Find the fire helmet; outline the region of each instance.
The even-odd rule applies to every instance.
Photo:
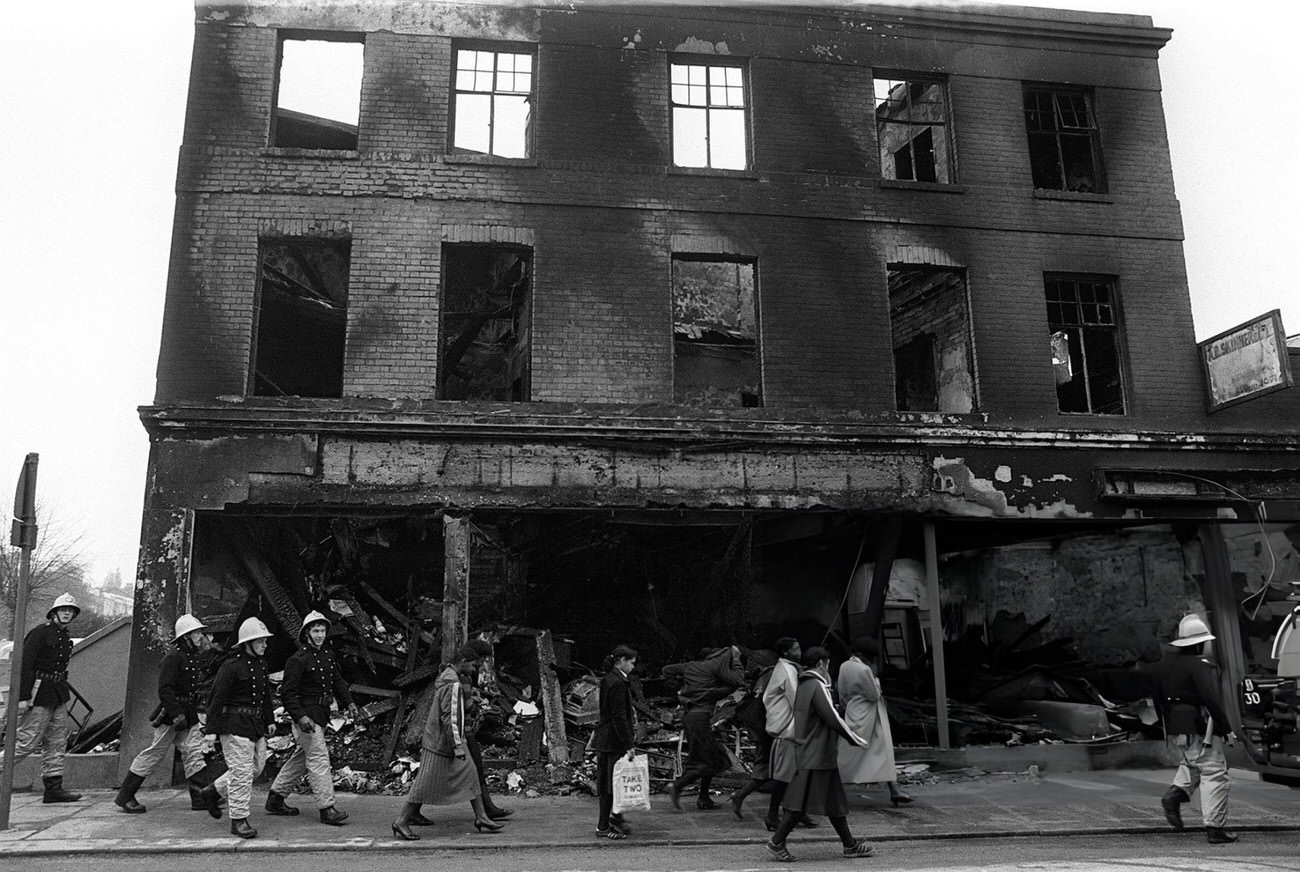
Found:
[[[205,629],[207,626],[191,614],[184,614],[175,621],[174,641],[179,641],[195,630]]]
[[[1186,647],[1212,640],[1216,638],[1210,631],[1204,620],[1195,614],[1188,614],[1180,621],[1177,638],[1170,643],[1175,647]]]
[[[325,623],[327,631],[331,625],[331,621],[322,613],[314,609],[306,615],[303,619],[299,634],[299,638],[305,638],[307,631],[313,624],[320,623]]]
[[[250,617],[241,623],[238,632],[236,645],[241,645],[262,638],[269,638],[273,635],[269,630],[264,622],[255,617]]]
[[[70,608],[74,609],[74,618],[81,610],[72,594],[66,592],[56,598],[48,611],[46,616],[47,620],[53,617],[55,610],[62,608]]]

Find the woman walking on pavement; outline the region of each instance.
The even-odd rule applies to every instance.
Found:
[[[265,765],[267,758],[267,740],[275,730],[268,670],[265,654],[271,633],[261,619],[250,617],[241,623],[237,634],[236,653],[221,664],[214,679],[207,710],[206,731],[219,736],[228,770],[200,793],[212,818],[221,818],[220,798],[227,798],[231,833],[245,839],[255,838],[257,831],[248,823],[253,781]]]
[[[851,784],[886,783],[890,800],[895,807],[912,802],[912,798],[898,787],[891,730],[879,679],[875,674],[879,661],[879,644],[871,637],[860,637],[853,640],[851,647],[853,656],[840,666],[836,687],[838,696],[844,706],[844,719],[852,731],[866,740],[867,746],[863,748],[843,739],[839,743],[838,766],[842,783]]]
[[[480,832],[499,833],[504,826],[488,817],[483,806],[478,771],[468,755],[466,742],[463,680],[469,680],[478,667],[481,656],[473,646],[465,645],[459,649],[453,662],[445,667],[436,679],[433,703],[427,717],[421,744],[422,751],[419,771],[412,783],[402,810],[392,825],[393,836],[407,841],[421,838],[410,829],[421,820],[420,809],[422,804],[448,805],[468,799],[474,811],[474,828]]]
[[[189,613],[177,618],[174,627],[174,648],[166,654],[160,663],[158,681],[159,704],[150,718],[155,730],[151,743],[135,757],[115,799],[115,805],[128,814],[144,814],[147,808],[136,800],[135,794],[146,778],[165,760],[170,764],[173,748],[179,749],[185,776],[190,785],[192,805],[207,783],[201,774],[205,768],[204,741],[199,721],[199,692],[206,678],[208,639],[205,633],[206,625]]]
[[[312,611],[305,617],[299,634],[302,646],[286,660],[280,700],[293,721],[294,750],[282,767],[268,793],[265,809],[271,815],[296,816],[300,811],[284,801],[305,773],[315,798],[320,820],[327,825],[341,826],[349,815],[336,807],[331,763],[325,737],[325,726],[330,720],[331,701],[335,700],[355,720],[359,713],[331,650],[325,645],[331,622],[320,611]]]
[[[874,854],[874,848],[861,839],[854,839],[847,822],[848,805],[837,765],[839,736],[860,747],[865,747],[866,741],[850,729],[836,710],[830,694],[829,654],[823,647],[813,647],[804,652],[802,659],[804,670],[799,674],[794,710],[794,742],[798,769],[784,795],[782,820],[767,847],[774,860],[789,863],[795,860],[786,847],[786,839],[803,814],[825,814],[841,839],[845,857],[866,857]]]
[[[592,738],[592,749],[597,755],[596,780],[599,808],[596,836],[619,841],[626,838],[631,832],[621,814],[613,814],[613,769],[615,763],[624,752],[631,755],[634,741],[634,718],[629,676],[635,667],[637,651],[621,643],[605,659],[606,673],[601,682],[599,693],[599,719]]]

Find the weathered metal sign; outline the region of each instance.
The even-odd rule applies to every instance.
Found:
[[[1280,310],[1275,309],[1198,344],[1207,386],[1208,411],[1212,412],[1237,403],[1292,386],[1293,381],[1287,357],[1286,335],[1282,326]]]

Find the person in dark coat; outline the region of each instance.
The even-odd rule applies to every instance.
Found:
[[[683,788],[697,780],[701,783],[696,803],[698,809],[710,810],[722,807],[709,796],[713,776],[727,770],[731,765],[725,749],[712,734],[712,716],[715,704],[746,683],[740,651],[735,645],[717,650],[704,659],[680,664],[671,664],[663,670],[665,675],[680,675],[685,683],[677,695],[684,709],[683,728],[688,745],[688,758],[682,774],[670,784],[669,795],[674,808],[680,809],[680,794]]]
[[[599,808],[596,836],[619,841],[631,834],[622,814],[613,814],[613,767],[619,757],[626,752],[631,758],[634,741],[634,718],[632,696],[629,677],[636,664],[637,652],[629,646],[620,644],[606,658],[606,672],[601,682],[599,693],[599,719],[593,735],[591,747],[597,758],[596,783]]]
[[[42,756],[41,773],[44,788],[43,803],[65,803],[81,800],[81,795],[67,791],[62,785],[68,737],[68,711],[71,694],[67,672],[73,645],[68,626],[81,611],[71,593],[64,593],[55,599],[46,616],[46,623],[36,626],[24,637],[19,692],[16,697],[19,716],[14,756],[14,764],[40,749]]]
[[[253,781],[265,766],[268,751],[267,740],[274,732],[272,697],[265,654],[271,633],[260,619],[251,616],[240,625],[236,643],[237,651],[222,663],[214,679],[208,703],[205,730],[219,737],[228,770],[203,790],[202,794],[210,816],[220,818],[220,798],[227,798],[231,834],[248,840],[258,833],[248,822]]]
[[[826,815],[842,841],[844,857],[865,857],[874,854],[874,848],[863,840],[854,838],[847,823],[848,804],[838,769],[839,738],[843,738],[861,748],[867,743],[851,729],[837,711],[832,699],[829,672],[830,654],[822,647],[812,647],[802,654],[803,671],[799,674],[794,709],[794,737],[797,770],[784,795],[782,820],[767,846],[774,860],[787,863],[795,861],[786,846],[786,839],[804,814]]]
[[[170,764],[174,748],[180,752],[185,777],[189,781],[192,803],[208,783],[203,776],[206,766],[203,749],[204,740],[199,721],[200,691],[205,682],[210,642],[205,633],[206,626],[191,614],[184,614],[174,623],[174,646],[163,658],[159,666],[158,687],[159,702],[151,716],[154,732],[151,743],[134,758],[115,798],[115,804],[124,812],[134,814],[146,813],[146,807],[136,800],[135,794],[146,778],[165,760]]]
[[[1173,782],[1160,801],[1166,818],[1176,830],[1184,830],[1180,805],[1189,801],[1192,793],[1202,786],[1202,815],[1208,842],[1214,845],[1237,842],[1238,836],[1226,828],[1230,783],[1224,745],[1234,736],[1223,701],[1218,667],[1203,655],[1205,644],[1215,638],[1199,615],[1190,614],[1181,619],[1177,638],[1170,643],[1174,649],[1161,660],[1156,669],[1160,705],[1164,714],[1168,741],[1179,749],[1182,759]]]
[[[296,745],[294,751],[285,762],[268,792],[265,809],[271,815],[296,816],[299,810],[284,801],[305,773],[316,800],[320,822],[335,826],[343,824],[349,815],[336,807],[332,768],[324,730],[330,719],[331,705],[334,700],[354,719],[359,715],[348,686],[326,641],[331,623],[320,611],[312,611],[305,617],[299,635],[302,646],[286,660],[280,695],[281,701],[293,722],[292,729]]]

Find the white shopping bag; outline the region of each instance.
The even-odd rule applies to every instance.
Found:
[[[647,810],[651,808],[649,797],[650,783],[648,759],[645,754],[635,754],[630,760],[625,756],[620,756],[613,766],[613,813],[618,814],[628,810]]]

